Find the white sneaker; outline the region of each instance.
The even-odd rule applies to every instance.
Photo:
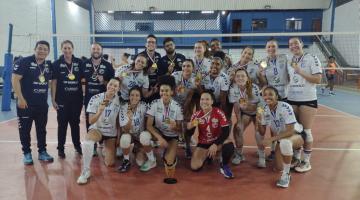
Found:
[[[89,178],[91,177],[91,173],[89,169],[84,169],[79,177],[78,176],[77,183],[80,185],[82,185],[87,183]]]
[[[257,163],[257,167],[260,168],[266,168],[266,160],[264,158],[262,159],[259,158]]]
[[[156,167],[156,160],[152,161],[151,160],[147,160],[140,168],[140,171],[145,172],[149,171],[151,169]]]
[[[282,174],[280,178],[277,182],[276,184],[278,187],[287,188],[289,187],[290,182],[291,178],[290,174],[286,173],[287,174]]]
[[[312,169],[310,163],[308,162],[302,162],[299,166],[295,167],[295,171],[301,173],[303,173],[311,170]]]
[[[237,165],[238,165],[243,161],[245,161],[245,159],[244,155],[237,152],[234,153],[234,158],[232,160],[232,164]]]

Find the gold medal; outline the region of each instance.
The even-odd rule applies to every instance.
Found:
[[[193,126],[198,126],[199,122],[198,119],[193,119],[195,120],[191,120],[193,121],[191,122]]]
[[[291,65],[293,68],[297,67],[299,65],[295,62],[292,62]]]
[[[240,104],[242,105],[247,103],[247,100],[244,98],[240,98],[239,101]]]
[[[264,113],[264,109],[263,108],[259,106],[258,108],[257,106],[257,113],[261,115],[262,114]]]
[[[75,80],[75,75],[73,73],[69,73],[68,75],[68,79],[71,80]]]
[[[127,73],[126,72],[122,72],[121,75],[122,77],[126,77],[127,75]]]
[[[166,124],[170,124],[170,118],[166,118],[165,121]]]
[[[41,83],[44,83],[46,80],[44,75],[42,73],[38,78]]]
[[[261,61],[260,64],[261,67],[265,69],[267,66],[267,62],[265,61]]]
[[[151,68],[156,69],[157,69],[157,64],[155,63],[153,63],[151,67]]]
[[[184,93],[185,91],[185,87],[182,85],[181,84],[178,88],[178,92],[180,93]]]
[[[197,80],[195,81],[200,81],[202,77],[201,73],[197,73],[195,79]]]

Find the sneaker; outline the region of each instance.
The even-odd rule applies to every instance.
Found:
[[[236,151],[234,154],[234,158],[232,160],[232,164],[237,165],[238,165],[243,161],[245,161],[245,159],[244,155],[239,153]]]
[[[321,89],[321,94],[324,95],[325,95],[325,88],[323,86]]]
[[[311,166],[309,162],[302,162],[299,166],[295,167],[295,171],[298,172],[303,173],[311,170]]]
[[[32,165],[33,163],[32,154],[30,153],[26,153],[25,155],[24,153],[23,162],[25,165]]]
[[[282,174],[280,178],[277,182],[276,185],[279,187],[284,188],[288,188],[290,183],[291,178],[290,174],[286,173],[287,174]]]
[[[271,153],[267,156],[266,160],[269,161],[273,161],[275,158],[275,151],[271,151]]]
[[[77,154],[82,155],[82,149],[79,145],[79,147],[75,147],[75,150]]]
[[[332,96],[335,96],[335,93],[331,91],[328,93]]]
[[[259,168],[266,168],[266,163],[265,159],[258,159],[257,166]]]
[[[42,151],[44,152],[40,152],[38,158],[40,161],[49,162],[53,162],[53,157],[49,155],[46,151]]]
[[[64,150],[58,150],[58,155],[60,159],[65,159],[66,156]]]
[[[118,172],[123,173],[129,171],[131,165],[129,160],[125,159],[124,159],[121,166],[117,169]]]
[[[190,148],[185,148],[185,158],[187,159],[191,159],[192,156],[192,152]]]
[[[234,178],[234,176],[229,166],[227,165],[221,164],[220,167],[220,173],[224,175],[225,178],[230,179]]]
[[[300,159],[294,158],[293,157],[290,167],[290,169],[294,169],[299,166],[300,166],[300,165],[302,161]]]
[[[83,170],[80,176],[78,177],[77,182],[79,185],[82,185],[87,183],[89,178],[91,177],[91,173],[89,169],[85,169],[87,170]]]
[[[147,160],[140,168],[140,171],[145,172],[149,171],[151,169],[156,167],[156,160],[152,161],[151,160]]]
[[[94,147],[93,153],[93,157],[97,157],[98,155],[97,149],[95,148]]]

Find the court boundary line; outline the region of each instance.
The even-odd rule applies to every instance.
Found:
[[[319,105],[324,106],[324,107],[334,111],[336,111],[345,115],[355,118],[360,120],[360,117],[352,114],[350,113],[348,113],[344,111],[339,110],[323,104],[319,104]]]
[[[17,117],[3,121],[0,122],[0,124],[4,124],[14,120],[17,120]]]

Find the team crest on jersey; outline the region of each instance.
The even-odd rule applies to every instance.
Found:
[[[219,120],[214,118],[214,119],[211,120],[212,124],[213,129],[214,128],[218,128],[219,124],[219,122],[218,124]]]
[[[99,74],[104,74],[105,70],[103,69],[99,69]]]
[[[91,68],[93,66],[89,63],[87,63],[86,66],[87,68]]]
[[[44,73],[49,73],[49,69],[46,64],[44,71],[46,72]]]
[[[77,72],[79,71],[79,67],[75,66],[77,67],[74,67],[74,71]]]

